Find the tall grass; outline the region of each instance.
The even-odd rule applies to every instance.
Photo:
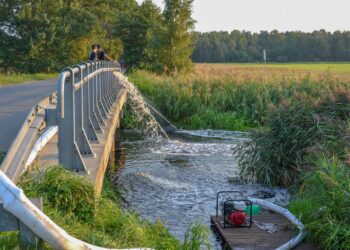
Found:
[[[316,102],[327,98],[338,89],[348,89],[348,85],[341,80],[326,74],[316,82],[307,74],[301,79],[285,77],[281,75],[268,81],[259,78],[259,74],[255,77],[252,71],[250,76],[243,79],[234,77],[230,74],[206,74],[201,71],[191,75],[174,77],[160,76],[143,71],[135,71],[130,76],[131,80],[135,83],[144,95],[150,99],[161,112],[178,126],[191,129],[205,128],[235,130],[245,130],[258,127],[266,126],[270,108],[278,105],[282,102],[294,102],[295,99],[305,98]]]
[[[321,151],[330,156],[335,155],[344,160],[347,156],[347,145],[349,144],[350,134],[348,126],[348,117],[350,110],[350,95],[346,92],[341,92],[331,99],[316,104],[307,102],[306,100],[300,100],[290,104],[281,105],[277,108],[271,111],[267,124],[268,129],[264,131],[256,132],[252,134],[252,141],[247,142],[239,146],[234,150],[241,167],[241,175],[246,179],[251,179],[256,177],[258,181],[270,185],[278,185],[289,186],[300,182],[300,177],[302,173],[309,170],[309,165],[307,159],[312,156],[315,152]]]
[[[306,224],[306,229],[309,231],[308,238],[319,244],[325,249],[339,250],[346,249],[350,249],[350,216],[349,212],[350,206],[350,174],[349,167],[337,158],[326,158],[322,157],[315,163],[315,171],[303,174],[303,185],[297,198],[290,204],[289,209],[296,215],[300,217],[302,221]]]
[[[26,195],[30,197],[43,197],[44,203],[44,212],[54,221],[71,235],[82,240],[98,246],[113,248],[124,248],[145,247],[157,249],[203,249],[200,247],[208,242],[207,233],[203,226],[194,227],[189,229],[187,234],[185,243],[183,245],[171,235],[167,228],[159,221],[152,223],[142,219],[135,211],[122,211],[119,201],[119,194],[109,181],[110,179],[106,177],[101,197],[96,198],[93,186],[84,178],[57,166],[49,168],[43,172],[28,173],[22,177],[20,185],[23,189]],[[2,246],[6,249],[14,249],[18,248],[18,237],[17,233],[2,233],[0,236],[0,250]],[[51,249],[45,244],[44,249]]]

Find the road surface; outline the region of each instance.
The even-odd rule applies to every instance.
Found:
[[[0,152],[7,152],[16,135],[30,110],[33,106],[43,99],[47,97],[56,90],[57,79],[48,79],[50,80],[35,81],[27,83],[3,86],[0,86]]]

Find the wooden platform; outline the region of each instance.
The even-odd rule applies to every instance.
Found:
[[[253,250],[267,250],[274,249],[280,246],[288,241],[296,235],[296,233],[293,228],[290,222],[281,215],[276,213],[265,212],[255,216],[253,216],[253,221],[263,222],[268,223],[275,223],[279,225],[279,230],[274,233],[269,233],[261,229],[254,225],[250,228],[223,228],[218,222],[216,216],[211,216],[212,227],[216,234],[221,238],[223,245],[223,249],[242,250],[246,249]],[[308,243],[302,243],[294,249],[303,250],[320,249]]]

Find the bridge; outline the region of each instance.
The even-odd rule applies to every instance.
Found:
[[[95,247],[70,236],[60,228],[26,198],[22,190],[15,186],[21,176],[38,156],[39,167],[44,167],[58,164],[87,178],[94,185],[97,195],[101,192],[104,176],[115,141],[115,131],[119,127],[122,114],[122,109],[127,97],[127,92],[123,85],[120,65],[116,62],[100,61],[92,61],[64,69],[57,79],[10,86],[1,88],[0,95],[0,151],[7,152],[0,166],[0,198],[5,209],[15,216],[31,230],[37,236],[43,239],[56,249],[98,249]]]

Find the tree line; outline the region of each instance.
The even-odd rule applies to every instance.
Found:
[[[140,5],[134,0],[73,0],[69,1],[63,0],[52,1],[48,0],[2,0],[0,4],[0,71],[7,72],[52,72],[59,71],[64,67],[87,60],[91,44],[98,42],[113,59],[123,58],[127,66],[131,68],[135,67],[148,69],[153,71],[170,73],[189,70],[191,66],[192,40],[191,32],[195,22],[191,17],[193,0],[164,0],[164,7],[163,11],[150,0],[146,0]]]
[[[256,62],[263,61],[263,50],[266,49],[267,53],[267,60],[274,62],[307,62],[330,61],[350,61],[350,31],[336,31],[332,33],[324,30],[315,31],[311,33],[307,33],[298,31],[286,32],[278,32],[276,29],[270,32],[264,31],[257,33],[235,30],[231,32],[222,32],[194,33],[195,47],[192,57],[194,62]]]

